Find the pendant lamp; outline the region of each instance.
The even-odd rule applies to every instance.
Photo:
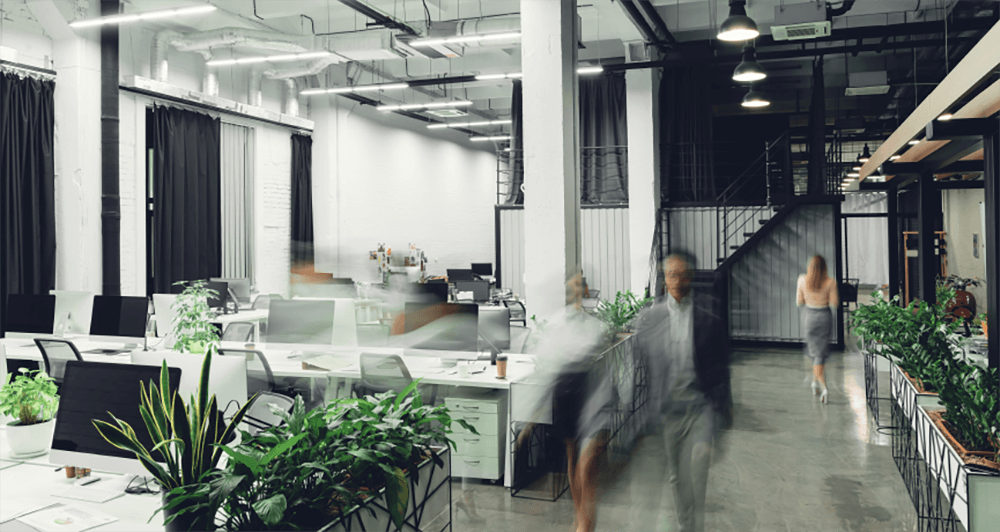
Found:
[[[742,107],[755,108],[770,106],[770,101],[765,97],[763,93],[756,91],[751,87],[748,93],[744,97],[742,103]]]
[[[750,40],[759,36],[759,32],[755,23],[747,14],[745,8],[746,0],[729,0],[730,11],[729,16],[723,23],[720,28],[717,38],[724,41],[735,42]]]
[[[752,82],[761,80],[766,78],[767,74],[765,70],[756,60],[754,46],[748,44],[743,47],[742,60],[740,64],[735,68],[732,79],[738,82]]]
[[[862,163],[869,162],[871,155],[869,148],[866,142],[863,149],[863,153],[859,156],[858,161]]]

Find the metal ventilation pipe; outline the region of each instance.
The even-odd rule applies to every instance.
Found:
[[[219,84],[216,71],[210,67],[206,67],[202,85],[202,92],[207,95],[214,96],[219,96]]]
[[[247,103],[252,106],[259,107],[263,107],[263,102],[261,86],[262,70],[258,68],[252,68],[249,79],[248,95],[248,99]]]
[[[324,71],[329,65],[348,61],[335,53],[325,57],[315,59],[301,65],[284,68],[272,68],[264,70],[263,75],[270,79],[284,79],[316,75]]]
[[[298,92],[295,80],[292,78],[284,79],[285,96],[283,112],[284,114],[297,117],[299,114],[299,109]]]
[[[208,50],[213,47],[226,46],[240,46],[289,53],[305,52],[309,50],[304,39],[279,33],[237,28],[224,28],[197,33],[183,34],[170,30],[158,32],[154,37],[151,49],[151,77],[156,80],[166,82],[168,70],[167,57],[170,46],[184,52],[195,52]]]
[[[102,280],[102,294],[115,296],[121,294],[121,251],[120,246],[121,224],[119,151],[120,129],[119,104],[119,25],[109,24],[100,28],[101,85],[101,184]],[[100,0],[100,12],[102,16],[116,15],[120,13],[120,0]]]
[[[499,34],[506,33],[520,33],[520,16],[510,16],[508,17],[501,17],[481,19],[473,19],[461,21],[457,24],[456,31],[456,36]],[[509,40],[500,40],[474,41],[462,43],[463,47],[495,47],[507,44],[520,42],[520,39],[515,37]]]

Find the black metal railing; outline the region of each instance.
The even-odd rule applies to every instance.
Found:
[[[628,151],[625,145],[593,146],[582,147],[580,153],[580,171],[581,205],[619,205],[628,203]],[[497,154],[497,205],[522,205],[526,190],[524,186],[524,151],[508,148]]]

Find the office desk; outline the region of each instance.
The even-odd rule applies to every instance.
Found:
[[[224,332],[227,325],[234,322],[249,322],[254,324],[254,339],[258,341],[261,337],[260,332],[260,324],[267,321],[269,309],[262,309],[242,310],[235,314],[221,314],[210,320],[211,323],[218,324]]]
[[[129,363],[131,349],[123,353],[111,355],[85,352],[94,349],[124,349],[123,344],[93,341],[86,336],[73,336],[67,335],[64,339],[72,342],[81,353],[85,361],[96,362]],[[32,360],[41,362],[43,359],[41,353],[33,340],[0,338],[0,348],[4,353],[7,359]],[[149,339],[154,343],[161,339]],[[141,346],[136,349],[142,350]]]

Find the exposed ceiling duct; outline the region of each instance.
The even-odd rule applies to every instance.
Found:
[[[161,31],[156,34],[151,45],[151,77],[158,81],[166,82],[168,77],[168,53],[170,45],[183,52],[201,52],[207,56],[211,48],[228,46],[233,47],[237,46],[290,53],[299,53],[311,50],[303,44],[303,38],[280,33],[238,28],[223,28],[203,32],[184,34],[170,30]]]
[[[284,102],[283,113],[290,116],[299,117],[299,104],[298,100],[299,94],[297,88],[296,81],[290,78],[283,80],[285,97]]]
[[[343,62],[343,58],[336,54],[332,54],[327,56],[315,59],[305,63],[291,66],[270,68],[263,70],[263,76],[271,79],[287,79],[317,75],[323,72],[329,65]]]

